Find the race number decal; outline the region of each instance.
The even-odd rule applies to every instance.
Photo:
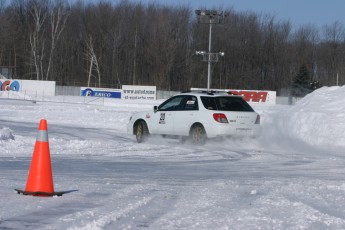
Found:
[[[161,113],[160,116],[159,124],[165,124],[165,113]]]

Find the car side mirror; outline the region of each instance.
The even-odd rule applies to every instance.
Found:
[[[154,113],[156,113],[158,110],[158,106],[154,106],[153,109],[154,109]]]

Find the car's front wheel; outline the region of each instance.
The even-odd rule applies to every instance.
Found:
[[[134,128],[135,132],[136,139],[138,143],[144,142],[147,137],[149,133],[148,130],[146,122],[142,121],[138,121],[135,126]]]
[[[190,133],[190,137],[193,143],[196,144],[204,144],[207,138],[206,132],[204,128],[201,124],[197,124],[193,126],[192,127]]]

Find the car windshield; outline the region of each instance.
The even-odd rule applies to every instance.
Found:
[[[198,110],[198,106],[197,97],[192,95],[179,95],[181,96],[176,96],[169,99],[163,103],[159,106],[158,105],[158,110],[161,111],[175,111],[194,110]]]
[[[182,101],[184,97],[182,96],[175,96],[177,97],[173,97],[169,99],[163,103],[158,107],[159,110],[164,111],[170,111],[177,110],[179,108]]]
[[[209,110],[231,111],[239,111],[250,112],[254,112],[254,111],[250,105],[241,97],[226,96],[218,97],[211,97],[201,96],[201,100],[205,108]]]

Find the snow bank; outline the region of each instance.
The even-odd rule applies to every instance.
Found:
[[[337,87],[324,87],[319,89],[308,95],[296,103],[296,105],[285,111],[276,114],[275,121],[277,121],[277,126],[281,134],[284,134],[291,138],[298,139],[311,145],[324,148],[333,147],[345,147],[345,86],[340,87],[336,86]]]
[[[32,98],[28,95],[21,92],[11,91],[0,91],[0,98],[14,99],[18,99],[31,100]]]
[[[12,134],[13,132],[12,130],[6,127],[2,127],[4,128],[0,129],[0,141],[3,140],[8,140],[10,139],[14,140],[14,135]]]
[[[294,106],[272,105],[253,105],[261,116],[263,135],[258,139],[247,138],[239,139],[211,140],[201,147],[161,138],[153,139],[145,143],[137,144],[134,136],[126,134],[126,125],[132,112],[152,109],[156,101],[142,103],[119,100],[100,100],[103,104],[92,104],[85,100],[89,98],[65,97],[71,103],[39,102],[30,106],[21,104],[1,104],[6,100],[0,100],[0,179],[0,229],[194,229],[345,229],[345,187],[344,176],[345,172],[344,139],[344,87],[324,87],[307,96]],[[56,191],[79,190],[55,199],[17,195],[13,188],[24,188],[36,139],[38,123],[42,117],[48,120],[49,138]],[[340,146],[340,151],[329,147]]]

